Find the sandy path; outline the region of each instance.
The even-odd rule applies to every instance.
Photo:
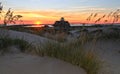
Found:
[[[15,54],[5,54],[4,56],[0,56],[0,74],[86,74],[84,70],[69,63],[67,63],[63,61],[57,59],[46,57],[42,57],[30,55],[22,53],[17,53]]]
[[[94,49],[96,52],[98,56],[102,62],[103,66],[100,74],[120,74],[120,41],[114,41],[111,40],[107,41],[101,41],[97,42],[95,47],[94,48]],[[90,44],[89,47],[87,44],[88,48],[90,48]]]

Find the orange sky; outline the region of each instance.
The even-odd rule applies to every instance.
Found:
[[[95,11],[82,12],[83,11],[60,11],[52,10],[46,11],[48,10],[42,11],[37,11],[25,10],[27,11],[23,10],[16,10],[18,11],[14,11],[14,15],[15,15],[19,14],[23,16],[22,19],[23,20],[24,24],[31,24],[35,24],[39,22],[41,24],[53,24],[56,20],[60,20],[61,16],[62,17],[66,18],[64,19],[70,22],[71,23],[79,23],[77,24],[84,23],[94,23],[96,19],[99,19],[97,18],[101,17],[106,14],[109,14],[109,12],[97,11],[96,11],[98,14],[94,19],[93,17],[91,21],[89,21],[85,20],[89,17],[87,16],[90,16],[91,13],[94,13],[95,15]],[[104,23],[104,19],[105,20],[109,18],[105,18],[103,19],[99,22],[97,23]],[[108,23],[110,23],[110,21],[114,18],[110,19],[109,19]],[[17,24],[18,24],[20,23],[18,22]],[[22,24],[23,24],[23,23],[21,23],[19,24]]]
[[[23,20],[25,24],[33,24],[39,21],[40,22],[43,24],[53,24],[56,20],[60,20],[61,16],[62,17],[66,18],[64,19],[70,22],[71,23],[80,23],[85,21],[85,18],[89,15],[85,15],[85,13],[81,13],[73,12],[75,13],[71,12],[59,11],[52,10],[50,11],[15,11],[14,14],[15,15],[19,14],[23,16],[22,19]],[[85,16],[82,16],[83,15]]]
[[[23,16],[22,21],[23,19],[24,24],[35,24],[37,22],[38,24],[38,22],[42,24],[53,24],[56,20],[60,20],[61,16],[62,17],[66,18],[64,19],[70,22],[71,23],[94,23],[95,21],[96,20],[104,15],[108,15],[111,12],[113,12],[120,8],[120,1],[118,0],[0,0],[0,2],[2,2],[3,7],[3,11],[5,12],[11,7],[14,12],[14,14],[18,14]],[[98,13],[97,17],[91,18],[93,20],[89,21],[86,20],[88,16],[90,16],[91,13]],[[108,21],[107,23],[112,23],[109,21],[111,21],[114,19],[112,18],[109,19],[105,17],[105,18],[101,20],[98,22],[96,23],[104,23],[105,20],[108,19]],[[3,20],[2,18],[1,20]]]
[[[84,22],[86,17],[87,17],[87,14],[86,16],[84,14],[80,13],[74,13],[73,15],[73,12],[69,12],[59,11],[52,10],[50,11],[26,11],[24,12],[20,11],[16,12],[16,14],[20,14],[24,16],[23,18],[24,22],[29,23],[33,23],[37,21],[39,21],[44,24],[53,24],[56,20],[60,20],[61,16],[62,17],[66,18],[64,19],[72,23],[80,22],[78,23],[83,22]],[[82,16],[83,14],[84,16]],[[30,22],[27,22],[28,21]]]

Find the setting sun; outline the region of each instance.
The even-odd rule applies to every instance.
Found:
[[[35,24],[38,25],[42,24],[40,21],[36,21]]]

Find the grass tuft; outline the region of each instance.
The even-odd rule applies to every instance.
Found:
[[[18,45],[18,46],[22,52],[24,52],[30,48],[31,46],[28,42],[22,39],[15,39],[13,40],[14,44],[14,45]]]
[[[23,53],[24,52],[26,51],[24,50],[28,50],[31,46],[28,42],[22,39],[12,39],[8,37],[4,38],[0,38],[0,51],[3,51],[4,52],[8,50],[7,47],[14,45],[17,45]]]
[[[86,42],[81,42],[78,40],[79,41],[75,41],[70,43],[65,43],[51,42],[47,42],[44,46],[40,46],[39,48],[35,50],[38,55],[43,56],[48,56],[56,58],[63,60],[67,62],[69,62],[74,65],[76,65],[83,68],[87,71],[88,74],[97,74],[100,67],[99,61],[98,60],[93,51],[91,52],[86,52],[83,48],[83,43],[84,43]]]

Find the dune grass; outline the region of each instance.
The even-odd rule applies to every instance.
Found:
[[[109,40],[107,39],[116,40],[120,40],[120,32],[115,31],[117,32],[106,33],[102,34],[100,38],[100,39]]]
[[[10,39],[6,38],[0,38],[0,51],[4,51],[4,53],[7,49],[6,50],[7,47],[12,45],[13,43],[14,42]]]
[[[83,46],[88,40],[89,42],[89,37],[85,35],[81,40],[81,38],[70,42],[61,43],[57,42],[46,42],[46,44],[42,46],[40,44],[39,48],[36,48],[36,50],[32,50],[38,55],[43,56],[47,56],[57,58],[65,61],[70,63],[74,65],[76,65],[85,69],[87,73],[88,74],[98,74],[98,72],[100,68],[100,63],[96,56],[95,57],[94,51],[90,50],[92,51],[88,50],[90,51],[85,51],[85,48],[84,50]],[[94,39],[93,41],[95,41]]]
[[[18,45],[18,46],[22,52],[26,52],[25,51],[30,49],[31,47],[32,49],[32,45],[26,41],[22,39],[15,39],[13,40],[14,44],[13,42],[14,45]]]
[[[100,63],[96,56],[95,57],[94,51],[85,51],[84,47],[83,49],[84,44],[85,44],[89,41],[91,41],[89,40],[94,41],[95,43],[96,39],[97,38],[93,38],[93,40],[90,39],[92,38],[86,33],[82,33],[84,34],[81,34],[81,37],[72,41],[68,42],[51,42],[49,41],[47,42],[43,45],[41,45],[37,48],[34,47],[29,44],[29,43],[22,39],[12,39],[8,37],[0,38],[0,50],[6,50],[2,48],[6,48],[12,45],[16,45],[20,48],[22,52],[27,51],[31,52],[35,52],[35,54],[42,56],[47,56],[57,58],[65,61],[77,66],[84,68],[85,71],[86,69],[87,74],[98,74],[99,69],[100,67]],[[30,51],[29,51],[29,47],[31,49],[35,49]]]
[[[50,39],[60,42],[64,42],[68,39],[66,39],[68,35],[66,33],[62,32],[54,34],[50,33],[46,33],[42,35],[42,36],[47,38]]]
[[[9,49],[6,48],[13,45],[17,45],[23,53],[24,52],[26,51],[24,50],[28,50],[31,45],[26,41],[22,39],[12,39],[8,37],[4,37],[6,38],[0,38],[0,51],[5,52]]]

